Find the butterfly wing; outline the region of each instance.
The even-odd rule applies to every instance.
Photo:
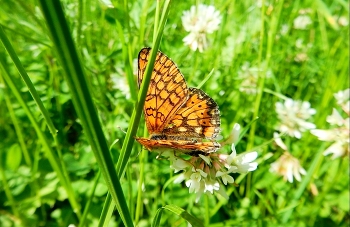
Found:
[[[164,128],[188,98],[188,89],[185,80],[183,76],[174,62],[162,52],[158,51],[154,65],[149,86],[144,105],[144,111],[147,128],[150,134],[161,134]],[[138,84],[140,87],[150,55],[151,48],[144,48],[139,52],[138,63]]]
[[[215,139],[220,131],[220,114],[218,106],[213,99],[209,97],[206,93],[199,89],[195,88],[189,88],[189,97],[185,104],[177,111],[175,115],[164,130],[164,134],[168,135],[168,137],[176,137],[182,139],[194,138],[198,138]]]
[[[141,144],[147,149],[151,151],[156,151],[171,150],[180,151],[185,154],[196,156],[198,156],[198,154],[207,155],[213,152],[215,152],[220,148],[220,144],[217,142],[213,141],[201,142],[197,142],[186,140],[158,140],[142,138],[136,138],[137,141]]]

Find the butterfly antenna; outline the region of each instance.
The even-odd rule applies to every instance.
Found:
[[[125,134],[127,133],[127,132],[123,130],[120,126],[117,126],[117,128]]]

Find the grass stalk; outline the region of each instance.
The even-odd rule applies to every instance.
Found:
[[[70,182],[66,180],[65,174],[63,172],[62,167],[55,153],[49,144],[49,142],[44,133],[40,128],[39,124],[34,116],[34,115],[21,95],[19,88],[18,89],[5,67],[6,64],[0,59],[0,69],[3,73],[2,75],[10,90],[24,110],[32,125],[36,132],[40,142],[43,146],[43,149],[52,167],[55,171],[62,185],[67,192],[68,198],[79,220],[80,216],[80,208],[75,198],[73,190]]]
[[[70,91],[75,109],[84,129],[87,138],[91,146],[102,174],[113,199],[116,203],[117,208],[121,218],[125,226],[133,226],[132,222],[121,186],[110,155],[106,140],[103,133],[96,110],[93,103],[87,80],[72,38],[61,5],[59,1],[49,1],[41,0],[40,2],[41,8],[46,20],[56,51],[58,59],[65,72],[64,76],[70,89]]]

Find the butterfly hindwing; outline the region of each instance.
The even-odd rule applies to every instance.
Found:
[[[169,136],[178,135],[182,135],[186,137],[200,138],[213,139],[217,136],[220,130],[220,113],[217,105],[213,99],[209,97],[206,93],[199,89],[195,88],[189,88],[189,97],[185,104],[178,110],[167,126],[164,130],[164,133]]]

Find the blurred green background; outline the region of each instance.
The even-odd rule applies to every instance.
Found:
[[[286,182],[278,175],[269,171],[270,165],[285,152],[273,142],[273,135],[279,122],[275,108],[275,102],[283,102],[284,97],[310,102],[316,113],[310,120],[320,129],[330,128],[326,120],[334,108],[340,109],[333,94],[349,87],[349,12],[348,1],[310,1],[266,1],[214,1],[194,2],[172,1],[168,18],[159,49],[175,61],[191,88],[202,84],[204,78],[208,79],[201,88],[215,100],[220,107],[222,136],[228,137],[234,124],[238,123],[244,128],[258,116],[255,126],[250,128],[236,147],[238,154],[247,150],[259,151],[258,169],[244,178],[232,175],[241,182],[224,187],[230,197],[228,201],[216,195],[203,195],[199,202],[195,204],[195,194],[190,194],[185,184],[176,184],[172,182],[174,174],[167,160],[156,160],[156,154],[143,151],[141,146],[135,142],[124,175],[120,180],[131,217],[136,226],[151,226],[158,208],[171,204],[180,207],[210,226],[349,226],[349,155],[335,159],[321,154],[332,143],[320,141],[307,130],[301,138],[283,137],[290,153],[299,160],[307,175],[302,177],[302,181]],[[100,168],[73,105],[71,93],[56,51],[39,2],[34,0],[1,1],[0,14],[0,23],[16,54],[34,86],[57,131],[57,136],[53,137],[47,127],[43,117],[4,46],[0,45],[1,68],[0,73],[0,226],[80,226],[81,218],[73,209],[72,200],[76,202],[80,214],[84,214],[85,226],[97,226],[108,190],[105,180],[98,173]],[[61,4],[84,71],[95,107],[114,162],[117,162],[137,97],[136,64],[138,53],[143,47],[152,45],[156,6],[156,1],[94,1],[84,0],[74,1],[64,0]],[[212,5],[220,12],[221,22],[218,30],[208,35],[208,47],[202,52],[192,50],[181,40],[188,34],[184,29],[181,19],[184,11],[199,3]],[[73,195],[68,194],[52,164],[44,145],[17,96],[4,78],[5,73],[11,79],[20,91],[19,95],[28,107],[62,168],[67,184],[71,184]],[[187,221],[172,212],[163,211],[160,226],[187,226]],[[124,226],[119,213],[115,210],[107,226]],[[311,22],[301,29],[294,20],[301,15],[307,15]],[[143,136],[144,122],[141,118],[138,135]],[[230,146],[225,146],[219,152],[230,153]],[[344,118],[349,116],[342,112]]]

